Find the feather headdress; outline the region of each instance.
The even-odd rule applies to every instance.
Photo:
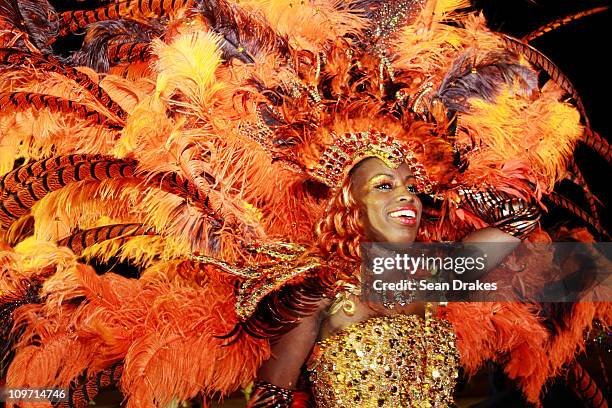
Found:
[[[66,386],[93,391],[95,381],[118,382],[131,407],[162,406],[203,393],[228,392],[249,381],[269,352],[267,341],[248,319],[270,292],[296,281],[313,297],[318,289],[307,273],[323,268],[290,245],[278,246],[278,241],[308,245],[316,239],[315,227],[336,187],[354,164],[365,157],[379,157],[393,166],[407,160],[419,179],[421,191],[439,200],[439,218],[422,231],[425,240],[452,239],[483,222],[458,207],[462,190],[491,186],[511,196],[538,201],[566,176],[573,150],[579,141],[596,147],[610,160],[610,146],[590,128],[573,87],[548,59],[526,44],[488,30],[483,17],[468,11],[469,2],[461,0],[340,1],[324,0],[285,2],[262,0],[152,1],[114,0],[96,9],[56,12],[46,3],[36,11],[28,1],[11,1],[0,7],[0,177],[0,238],[16,247],[3,252],[2,292],[0,318],[15,324],[16,344],[6,383],[12,386]],[[83,261],[93,258],[130,261],[141,270],[140,280],[130,280],[111,274],[97,276]],[[49,45],[57,32],[61,37],[85,29],[84,46],[68,58],[53,57]],[[225,335],[240,323],[252,334],[231,343]],[[41,251],[35,242],[44,242],[44,262],[27,263],[21,260]],[[523,349],[541,347],[547,340],[539,335]],[[537,75],[543,69],[552,79],[540,87]],[[291,316],[274,315],[277,323],[296,324]],[[49,26],[40,26],[40,14],[48,15]],[[525,312],[520,308],[509,308],[511,316]],[[583,216],[599,228],[597,217]],[[90,396],[75,394],[85,404]]]

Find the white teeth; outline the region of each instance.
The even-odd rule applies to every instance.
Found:
[[[398,217],[405,217],[414,218],[416,217],[416,213],[412,210],[398,210],[390,213],[390,216],[395,218]]]

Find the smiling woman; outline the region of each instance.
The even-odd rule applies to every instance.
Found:
[[[363,285],[370,284],[369,270],[356,275],[361,257],[359,244],[367,241],[398,244],[408,244],[416,240],[423,209],[419,195],[426,184],[422,167],[412,159],[413,153],[396,140],[377,137],[369,138],[368,145],[359,145],[350,133],[336,143],[347,157],[341,166],[331,163],[329,174],[333,175],[334,179],[325,178],[326,173],[319,173],[322,180],[333,186],[334,182],[341,185],[328,210],[330,214],[319,223],[318,230],[323,250],[332,252],[341,248],[339,242],[352,240],[352,251],[341,254],[352,263],[354,270],[347,273],[333,285],[334,302],[323,299],[319,301],[317,310],[301,320],[298,327],[282,337],[273,345],[272,356],[259,370],[255,393],[248,406],[257,408],[276,395],[276,404],[285,405],[278,396],[285,390],[293,390],[305,381],[300,379],[306,359],[313,392],[317,406],[328,407],[343,406],[346,401],[371,406],[447,406],[453,404],[453,392],[459,366],[455,335],[449,323],[435,318],[432,305],[407,299],[377,302],[360,296]],[[521,240],[496,228],[488,227],[471,233],[465,240],[474,241],[514,243]],[[410,355],[411,364],[396,363],[395,353]],[[500,259],[514,248],[506,246],[503,253],[490,255],[492,259]],[[437,372],[433,378],[423,380],[421,374]],[[451,290],[449,283],[440,283],[439,290]],[[408,330],[394,333],[390,326]],[[385,287],[382,293],[402,289]],[[341,214],[353,216],[351,223]],[[343,181],[337,177],[338,173],[346,175]],[[430,343],[436,342],[435,353]],[[339,372],[343,379],[338,381]],[[427,335],[421,333],[425,328]]]
[[[396,169],[390,168],[381,160],[374,157],[365,160],[355,166],[351,172],[351,192],[359,204],[364,215],[362,220],[367,240],[375,242],[404,243],[413,242],[416,238],[422,212],[422,205],[417,195],[417,189],[414,175],[407,164],[403,163]]]

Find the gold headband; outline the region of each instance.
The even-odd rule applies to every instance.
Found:
[[[375,130],[364,132],[358,132],[346,133],[340,136],[332,134],[334,139],[332,144],[326,147],[316,165],[308,171],[312,177],[331,187],[336,188],[340,186],[350,170],[362,160],[374,157],[380,159],[390,168],[396,168],[405,162],[410,168],[417,182],[419,192],[430,194],[433,190],[433,184],[428,178],[422,164],[417,161],[412,150],[408,145]]]

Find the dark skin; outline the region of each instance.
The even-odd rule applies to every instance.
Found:
[[[416,180],[407,164],[402,164],[397,169],[390,168],[381,160],[377,158],[368,158],[359,163],[351,172],[352,190],[353,196],[362,207],[364,231],[368,242],[409,243],[415,241],[422,214],[422,204],[417,195]],[[488,227],[473,232],[462,239],[463,242],[478,243],[478,242],[489,243],[497,242],[501,243],[516,244],[521,243],[519,239],[496,228]],[[495,247],[501,251],[497,253],[490,247],[486,248],[488,257],[488,266],[497,265],[515,246],[508,245]],[[414,207],[415,215],[415,223],[409,223],[399,217],[392,217],[395,209]]]
[[[407,164],[400,165],[397,169],[389,168],[381,160],[374,158],[363,160],[351,173],[352,187],[352,193],[361,206],[364,216],[362,220],[367,241],[375,242],[406,243],[415,241],[422,212],[422,205],[417,195],[416,180]],[[403,208],[413,208],[415,213],[415,219],[413,224],[402,223],[401,217],[393,217],[394,212]]]
[[[354,167],[350,174],[353,196],[362,208],[362,221],[367,241],[399,243],[409,243],[415,241],[422,212],[422,204],[416,194],[416,180],[407,165],[403,164],[396,169],[390,168],[378,158],[370,158],[364,160]],[[272,357],[262,365],[258,373],[258,378],[286,389],[295,389],[302,367],[310,355],[317,339],[324,338],[349,325],[377,315],[398,313],[423,315],[423,305],[417,302],[395,309],[391,312],[362,303],[355,297],[355,311],[350,317],[342,312],[327,316],[326,310],[332,301],[327,299],[322,300],[318,311],[302,320],[297,327],[282,337],[272,348]],[[484,228],[465,237],[463,242],[498,242],[517,243],[521,241],[495,228]],[[411,215],[410,210],[414,212],[414,220],[409,219]],[[501,260],[508,253],[498,254]],[[489,255],[489,261],[494,260],[496,256]],[[409,215],[399,218],[398,214]],[[400,213],[396,211],[408,211]]]

